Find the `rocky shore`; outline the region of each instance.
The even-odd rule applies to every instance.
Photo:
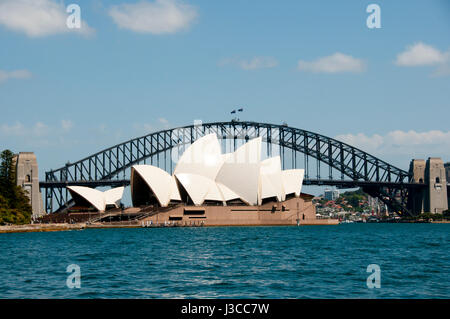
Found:
[[[18,225],[4,226],[0,226],[0,233],[7,233],[28,232],[41,232],[56,231],[79,230],[84,229],[87,225],[84,223],[79,223],[73,224],[62,223],[58,224],[36,224]]]

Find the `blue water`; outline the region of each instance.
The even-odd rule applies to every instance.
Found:
[[[160,228],[156,229],[110,229],[39,233],[0,234],[0,298],[450,298],[450,224],[350,224],[334,226],[271,227]],[[68,289],[66,285],[67,276],[66,267],[70,264],[78,264],[81,269],[81,288]],[[368,264],[379,264],[381,271],[381,288],[367,289]]]

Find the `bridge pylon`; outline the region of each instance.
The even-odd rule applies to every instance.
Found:
[[[413,159],[410,164],[410,175],[415,183],[425,184],[424,188],[412,189],[408,195],[408,206],[411,212],[415,215],[428,212],[441,214],[444,211],[448,209],[448,205],[446,171],[444,164],[441,158],[430,157],[427,161],[420,159]]]

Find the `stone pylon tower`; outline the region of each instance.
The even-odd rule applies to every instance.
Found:
[[[39,186],[39,181],[38,166],[36,157],[33,152],[20,152],[15,158],[16,180],[16,184],[24,189],[28,194],[32,208],[32,218],[34,219],[41,216],[45,213],[43,206],[42,198]]]
[[[446,180],[448,184],[450,181],[450,162],[445,163],[444,165],[446,172]],[[449,205],[450,202],[450,192],[448,190],[448,186],[447,189],[447,201]]]
[[[418,215],[425,212],[425,205],[424,207],[425,202],[426,190],[424,189],[411,189],[408,200],[408,206],[411,211],[414,215]],[[418,183],[425,184],[425,174],[426,164],[425,160],[421,159],[413,159],[410,163],[409,173],[413,178],[413,183]]]
[[[428,208],[427,212],[436,213],[441,213],[448,209],[447,186],[446,175],[446,171],[442,159],[438,158],[432,158],[430,157],[427,161],[426,165],[425,174],[425,179],[429,186],[425,198],[425,207]]]
[[[446,172],[446,178],[447,182],[450,181],[450,162],[445,163],[444,165]],[[449,195],[448,193],[447,195]]]
[[[411,190],[408,199],[408,206],[415,215],[428,212],[435,213],[441,213],[448,209],[447,176],[443,161],[439,158],[430,158],[426,161],[421,159],[415,159],[411,161],[409,171],[415,183],[422,183],[426,185],[424,188]]]

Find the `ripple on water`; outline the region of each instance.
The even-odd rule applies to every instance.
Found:
[[[356,224],[328,227],[233,227],[158,229],[114,229],[100,230],[90,229],[78,232],[0,234],[0,273],[0,298],[450,298],[449,268],[450,252],[446,247],[450,228],[449,224],[397,224]],[[66,266],[73,263],[80,265],[82,285],[81,289],[67,289],[66,284],[67,275]],[[382,288],[378,289],[367,289],[367,266],[373,263],[380,264]]]

